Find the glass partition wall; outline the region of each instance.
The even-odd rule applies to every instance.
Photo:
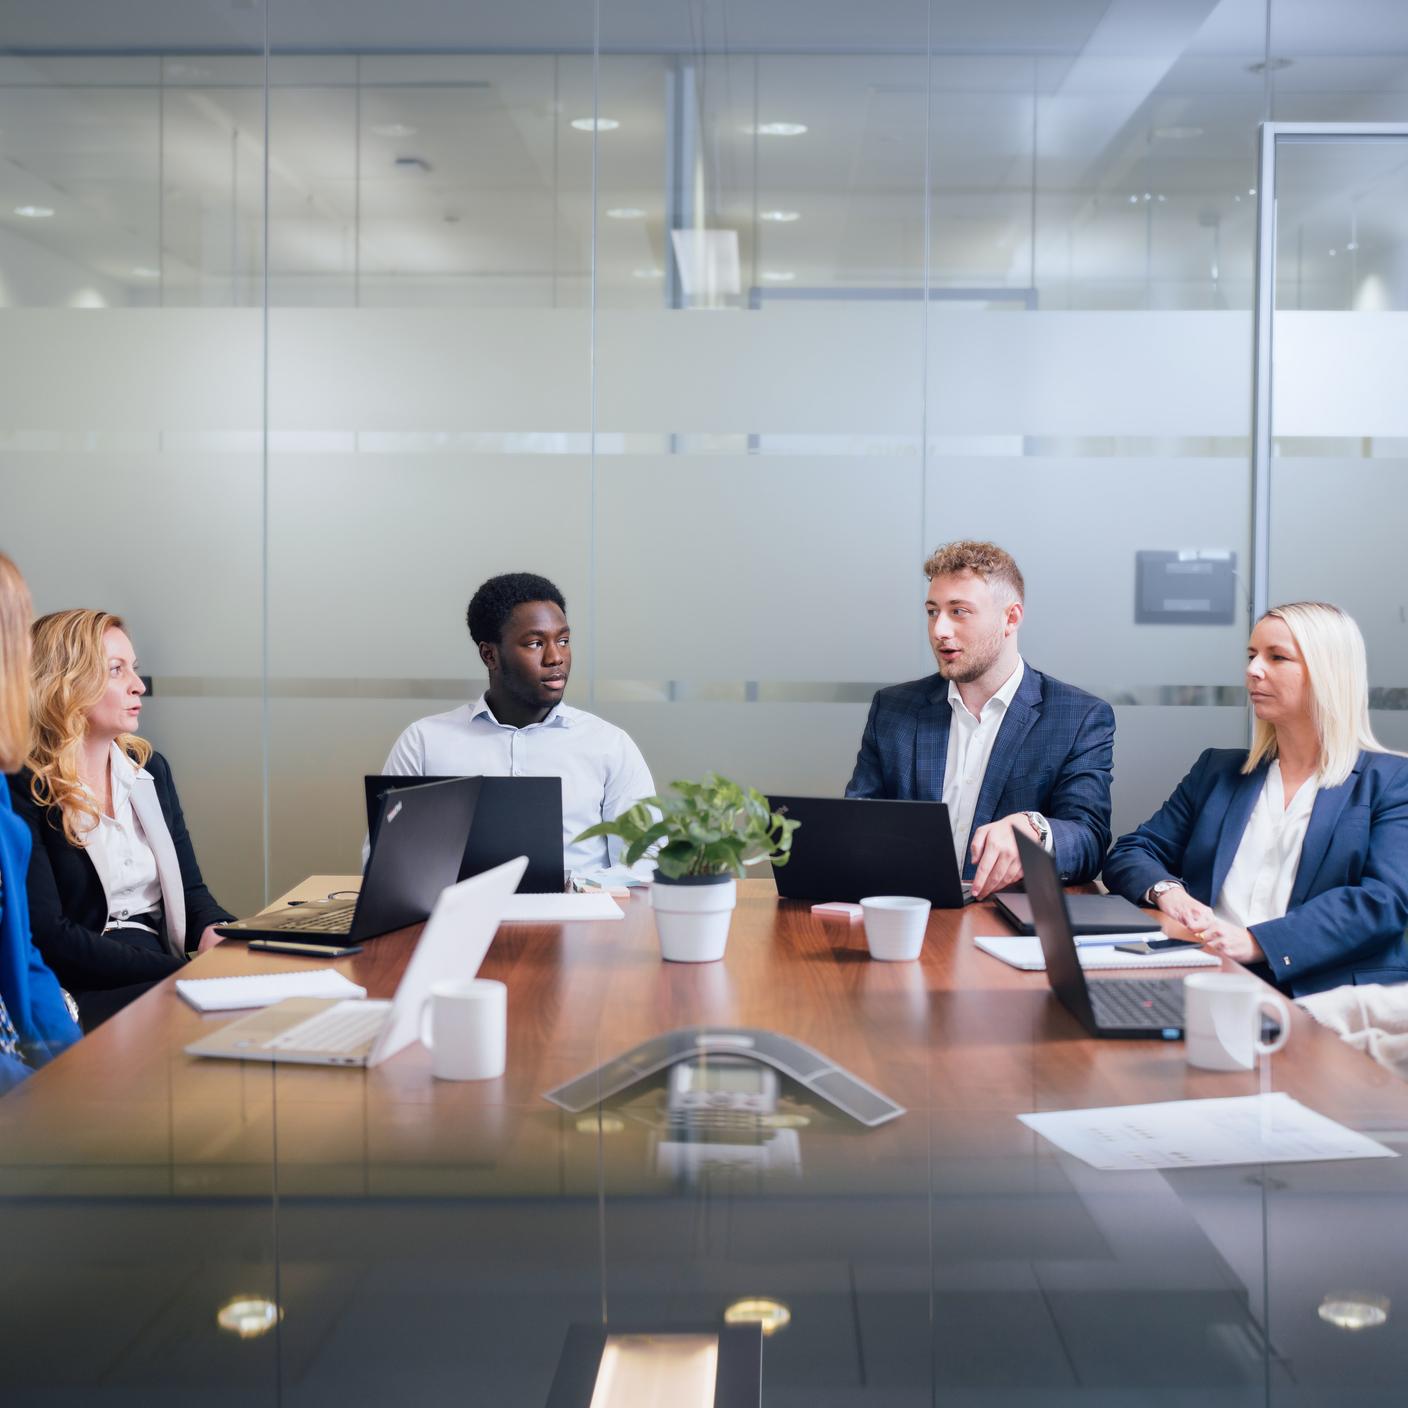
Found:
[[[1029,579],[1024,651],[1033,665],[1107,696],[1119,713],[1115,829],[1146,816],[1201,747],[1246,737],[1240,666],[1254,569],[1250,448],[1257,123],[1401,114],[1389,53],[1408,50],[1408,36],[1246,2],[958,6],[903,0],[876,7],[590,2],[520,13],[498,4],[343,11],[289,1],[209,13],[154,7],[120,34],[107,7],[14,8],[0,74],[3,543],[30,575],[40,610],[86,601],[124,611],[153,684],[146,729],[174,764],[212,888],[242,910],[307,874],[355,870],[362,830],[359,783],[410,720],[471,698],[484,683],[462,617],[476,583],[499,570],[543,571],[566,591],[577,649],[570,698],[631,730],[660,782],[715,768],[766,788],[835,793],[845,784],[873,689],[927,672],[920,562],[938,540],[984,535],[1012,549]],[[1392,426],[1343,432],[1372,485],[1314,428],[1283,451],[1263,563],[1275,592],[1354,595],[1357,505],[1391,469]],[[1393,272],[1366,255],[1394,187],[1392,169],[1336,176],[1345,199],[1295,220],[1297,318],[1392,304]],[[1366,607],[1379,705],[1395,701],[1394,618]],[[1335,555],[1303,550],[1328,514],[1345,518]]]

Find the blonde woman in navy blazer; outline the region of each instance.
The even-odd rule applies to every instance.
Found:
[[[1117,840],[1106,861],[1103,876],[1109,888],[1136,902],[1152,903],[1197,934],[1210,951],[1250,965],[1295,997],[1351,983],[1397,983],[1408,979],[1408,758],[1384,750],[1370,729],[1366,659],[1362,636],[1353,618],[1330,604],[1303,601],[1274,608],[1258,621],[1249,641],[1246,680],[1256,725],[1250,750],[1207,750],[1162,808],[1136,831]]]

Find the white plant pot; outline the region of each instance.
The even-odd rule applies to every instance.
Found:
[[[650,891],[663,960],[678,962],[711,962],[723,959],[732,915],[737,903],[737,887],[733,877],[709,877],[682,883],[665,881],[657,874]]]

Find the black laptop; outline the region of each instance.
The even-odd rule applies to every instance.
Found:
[[[1065,896],[1068,914],[1076,934],[1083,936],[1160,932],[1160,925],[1147,912],[1118,895],[1077,894]],[[1024,892],[1008,890],[993,896],[993,903],[1019,934],[1030,935],[1037,933],[1030,896]]]
[[[947,807],[942,802],[773,796],[768,799],[770,808],[799,823],[787,865],[773,868],[780,897],[813,901],[858,901],[867,896],[900,895],[928,898],[936,908],[960,908],[970,899],[957,865]]]
[[[1088,980],[1080,963],[1065,896],[1053,859],[1038,845],[1019,833],[1016,840],[1038,935],[1043,952],[1048,983],[1059,1000],[1093,1036],[1179,1040],[1184,1036],[1184,995],[1182,979],[1150,979]]]
[[[333,900],[292,906],[277,912],[217,926],[218,934],[244,939],[287,939],[333,947],[358,942],[425,921],[442,891],[455,882],[476,809],[479,779],[457,779],[384,791],[378,803],[378,820],[361,889],[355,901]]]
[[[566,887],[561,781],[559,777],[504,777],[486,776],[472,779],[478,787],[478,800],[456,878],[462,881],[522,855],[529,863],[517,890],[522,893],[562,893]],[[388,790],[428,782],[444,782],[446,778],[399,775],[369,775],[364,778],[368,834],[374,846],[380,797]]]

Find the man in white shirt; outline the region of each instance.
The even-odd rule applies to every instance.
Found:
[[[574,837],[602,820],[611,820],[656,790],[640,750],[624,731],[598,717],[562,703],[571,668],[571,644],[563,594],[551,581],[533,574],[513,573],[492,577],[476,591],[468,606],[467,624],[489,678],[489,688],[473,703],[414,722],[396,739],[383,772],[398,775],[558,776],[562,784],[565,865],[575,873],[597,871],[619,862],[623,844],[616,837],[576,843]]]
[[[929,637],[939,674],[881,690],[873,702],[847,796],[942,800],[948,807],[960,872],[972,878],[974,898],[984,898],[1022,878],[1014,835],[1020,829],[1052,853],[1064,881],[1079,882],[1094,878],[1108,845],[1114,720],[1109,704],[1026,666],[1018,650],[1018,630],[1024,614],[1024,582],[1014,559],[1000,547],[986,542],[960,541],[940,547],[925,564]]]

